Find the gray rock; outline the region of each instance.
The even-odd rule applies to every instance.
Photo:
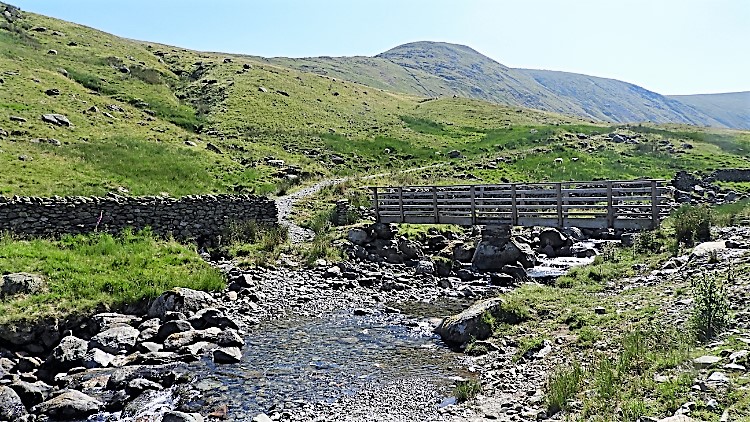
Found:
[[[466,263],[471,262],[472,259],[476,250],[476,249],[472,244],[464,243],[457,243],[453,248],[453,259],[456,261]]]
[[[225,348],[221,348],[213,351],[213,359],[215,363],[226,364],[236,363],[240,362],[242,358],[242,354],[240,349],[236,347],[229,347]]]
[[[14,390],[7,386],[0,386],[0,420],[5,421],[15,421],[24,416],[28,413],[20,397]]]
[[[243,347],[245,344],[245,342],[238,332],[234,329],[230,328],[226,328],[218,335],[216,339],[216,343],[220,346],[225,347]]]
[[[209,142],[206,146],[206,149],[217,154],[223,154],[223,152],[219,147],[214,144]]]
[[[45,287],[44,277],[35,274],[25,273],[22,272],[3,275],[0,279],[0,298],[17,294],[37,294],[43,291]]]
[[[200,414],[194,413],[187,413],[176,411],[169,411],[164,414],[162,418],[162,422],[203,422],[204,418]]]
[[[416,267],[415,265],[415,270],[416,274],[425,275],[434,275],[436,271],[435,265],[432,260],[428,259],[425,259],[418,261]]]
[[[203,329],[211,327],[228,328],[237,329],[239,328],[234,320],[226,316],[224,312],[215,308],[206,308],[197,312],[189,321],[195,329]]]
[[[252,418],[252,422],[273,422],[273,421],[269,416],[264,413],[261,413]]]
[[[53,124],[59,126],[64,126],[68,127],[72,126],[72,124],[67,117],[61,114],[52,113],[50,114],[43,114],[41,118],[44,122]]]
[[[490,273],[490,284],[496,286],[509,286],[514,283],[516,279],[511,275],[503,273]]]
[[[543,247],[549,245],[556,249],[566,245],[568,241],[567,237],[555,228],[545,228],[539,235],[540,247]]]
[[[188,314],[192,314],[202,309],[217,306],[216,300],[211,297],[208,293],[185,288],[178,287],[159,296],[153,303],[149,309],[148,316],[154,318],[164,318],[168,312],[182,312]]]
[[[34,407],[31,412],[38,414],[44,414],[53,418],[66,420],[83,418],[99,411],[104,404],[100,401],[77,390],[67,390],[61,394]]]
[[[417,242],[412,241],[405,238],[401,238],[398,242],[398,249],[403,255],[407,259],[416,259],[422,257],[424,254],[420,246]]]
[[[529,245],[513,240],[504,243],[492,240],[482,240],[478,245],[472,260],[472,264],[475,269],[485,271],[501,271],[505,265],[520,263],[526,268],[531,268],[536,261],[536,257],[531,249]]]
[[[29,408],[46,400],[50,395],[53,389],[53,387],[41,381],[37,381],[32,383],[20,380],[10,384],[10,388],[16,392],[25,406]],[[2,420],[1,415],[0,420]]]
[[[171,334],[164,342],[164,350],[171,351],[177,350],[187,345],[200,341],[216,342],[222,330],[216,327],[212,327],[205,330],[196,330]]]
[[[472,339],[483,340],[487,339],[492,333],[492,327],[488,323],[485,314],[490,314],[497,322],[514,323],[520,322],[519,317],[512,313],[508,313],[504,308],[504,301],[500,298],[492,298],[479,301],[474,304],[459,314],[448,317],[443,320],[435,330],[436,333],[441,336],[444,342],[455,345],[465,344]]]
[[[361,228],[354,228],[349,231],[347,235],[347,239],[351,242],[356,245],[363,246],[372,241],[373,240],[367,231]]]
[[[165,323],[159,327],[157,333],[156,338],[163,340],[167,338],[172,334],[177,333],[189,331],[193,331],[193,326],[189,321],[183,320],[173,320]]]
[[[705,355],[707,356],[702,356],[694,359],[693,362],[695,369],[706,369],[711,367],[715,365],[720,362],[722,358],[717,356]]]
[[[393,239],[398,232],[398,228],[395,224],[389,223],[375,223],[370,227],[373,233],[377,239],[389,240]]]
[[[91,320],[94,324],[98,333],[114,327],[123,326],[132,326],[140,322],[141,318],[133,315],[128,315],[117,313],[100,313],[91,317]]]
[[[115,357],[115,356],[102,350],[97,348],[93,348],[85,354],[82,360],[83,367],[90,369],[97,368],[105,368],[110,366]]]
[[[74,336],[67,336],[62,339],[58,345],[52,351],[45,362],[44,367],[59,372],[63,372],[73,367],[82,365],[82,361],[86,354],[88,349],[88,342]]]
[[[92,338],[89,344],[90,348],[98,348],[108,353],[117,354],[122,354],[131,351],[134,347],[140,333],[139,330],[130,326],[117,326],[106,330],[98,334]]]

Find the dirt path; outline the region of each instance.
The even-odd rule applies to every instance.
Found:
[[[440,163],[427,166],[407,169],[391,173],[382,173],[360,177],[354,176],[326,179],[320,181],[313,185],[306,187],[288,195],[278,197],[276,201],[278,212],[278,223],[289,228],[289,239],[292,244],[300,244],[313,239],[314,233],[310,230],[302,227],[293,222],[291,216],[291,212],[295,204],[300,200],[315,194],[325,187],[340,184],[353,179],[366,180],[370,180],[392,174],[405,174],[442,166],[446,163]]]

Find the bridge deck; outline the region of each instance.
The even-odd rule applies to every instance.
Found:
[[[658,227],[659,223],[667,214],[665,180],[636,180],[632,181],[605,181],[538,183],[518,183],[487,185],[377,187],[371,187],[374,211],[379,222],[392,222],[426,224],[545,226],[551,227],[612,228],[644,229]]]

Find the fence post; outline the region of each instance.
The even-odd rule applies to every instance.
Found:
[[[437,203],[437,190],[436,186],[432,186],[433,202],[433,206],[435,223],[439,225],[438,201]]]
[[[606,181],[607,195],[607,228],[614,228],[615,212],[613,201],[613,181]]]
[[[659,224],[659,216],[658,197],[657,180],[651,180],[651,209],[652,219],[651,228],[654,229],[658,228]]]
[[[558,228],[563,228],[563,219],[562,196],[562,183],[557,182],[559,183],[555,183],[556,192],[557,200],[557,210]]]
[[[398,189],[398,193],[399,207],[401,223],[405,223],[404,205],[403,202],[403,187],[399,187]]]
[[[518,215],[517,202],[516,185],[514,182],[511,186],[511,223],[514,227],[518,225]]]
[[[471,184],[470,188],[471,208],[471,217],[472,225],[476,225],[476,213],[475,192],[475,186]]]
[[[378,188],[376,187],[372,187],[373,195],[373,201],[376,220],[376,222],[380,222],[380,212],[379,205]]]

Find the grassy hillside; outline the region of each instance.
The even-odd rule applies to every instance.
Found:
[[[744,129],[750,129],[750,91],[743,92],[716,94],[694,95],[676,95],[667,97],[681,102],[703,113],[711,116],[725,126]]]
[[[303,71],[354,81],[375,87],[416,95],[433,97],[457,95],[506,105],[527,107],[579,116],[583,118],[619,123],[640,122],[674,123],[744,128],[732,119],[719,120],[711,113],[719,110],[695,107],[644,89],[635,85],[615,80],[562,72],[509,68],[465,46],[438,42],[415,42],[399,46],[373,57],[270,58],[262,60]],[[729,113],[743,113],[743,109],[732,103]]]
[[[600,120],[620,122],[667,122],[700,125],[738,127],[726,124],[713,118],[714,114],[689,107],[676,99],[672,99],[632,84],[616,80],[566,72],[526,69],[518,69],[518,71],[530,76],[536,81],[560,97],[579,104],[587,116]]]
[[[296,181],[331,175],[379,173],[438,164],[435,168],[411,175],[415,181],[428,179],[444,183],[463,180],[556,180],[598,177],[669,177],[677,169],[705,169],[724,165],[746,167],[747,132],[696,131],[692,128],[617,128],[556,114],[462,98],[424,98],[280,66],[283,62],[217,53],[206,53],[119,38],[93,29],[47,17],[21,12],[20,17],[7,18],[0,24],[0,129],[0,195],[102,194],[114,190],[133,194],[243,192],[269,193],[289,185],[289,174],[300,176]],[[640,136],[637,144],[618,145],[606,140],[613,130]],[[42,114],[59,113],[68,117],[71,126],[43,122]],[[366,75],[376,86],[377,74],[388,74],[395,64],[390,62]],[[580,160],[573,166],[549,166],[558,157]],[[357,67],[340,69],[342,73],[371,67],[369,59],[361,58]],[[409,72],[392,74],[398,84],[408,84]],[[283,160],[293,169],[281,169],[271,158]],[[449,151],[459,150],[463,158],[449,158]],[[675,148],[669,153],[665,144],[652,146],[664,140]],[[496,64],[500,74],[508,69]],[[693,148],[681,147],[687,141]]]

